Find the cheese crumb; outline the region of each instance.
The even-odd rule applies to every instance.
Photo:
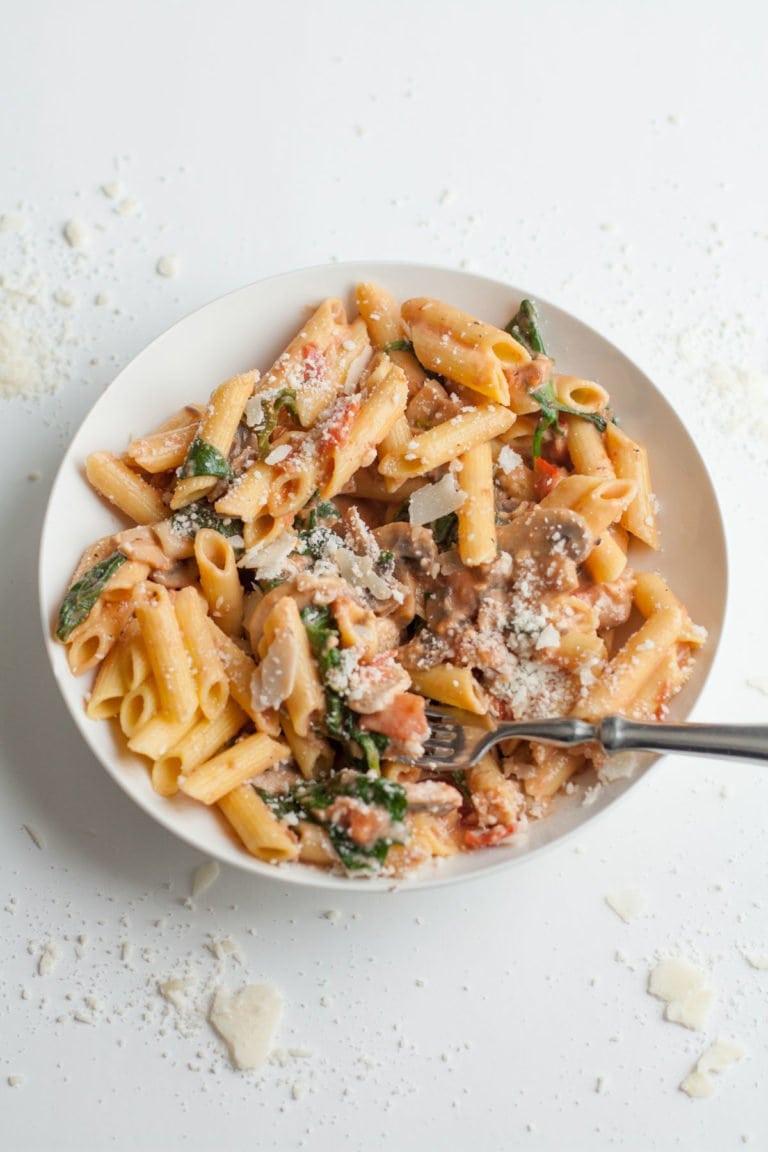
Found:
[[[646,910],[647,902],[643,893],[636,888],[608,893],[605,897],[606,903],[625,923],[629,923],[640,915]]]
[[[743,953],[744,957],[749,965],[754,969],[764,971],[768,971],[768,954]]]
[[[213,860],[208,860],[199,866],[194,872],[192,882],[192,898],[195,899],[215,883],[219,876],[220,872],[220,868],[217,862]]]
[[[648,987],[650,994],[666,1002],[665,1018],[692,1030],[703,1030],[715,998],[715,993],[708,985],[707,976],[686,962],[671,957],[659,962],[650,973]]]
[[[680,1090],[694,1098],[705,1098],[714,1094],[716,1088],[710,1073],[720,1073],[744,1057],[745,1051],[740,1044],[728,1040],[718,1039],[704,1051],[693,1069],[684,1079],[679,1086]]]
[[[498,454],[497,463],[499,468],[503,473],[508,474],[523,464],[523,458],[508,445],[504,445]]]
[[[54,944],[49,941],[44,947],[39,957],[37,971],[40,976],[46,976],[50,974],[55,966],[58,959],[58,952]]]
[[[172,278],[176,277],[179,271],[179,258],[173,255],[167,255],[159,258],[156,264],[156,271],[158,275],[167,278]]]
[[[760,676],[751,677],[746,680],[747,685],[765,695],[768,695],[768,675],[762,675]]]
[[[24,1076],[17,1074],[12,1074],[7,1076],[7,1083],[9,1087],[19,1087],[23,1085],[24,1081]]]
[[[89,235],[86,227],[83,222],[77,219],[70,219],[65,224],[63,228],[63,234],[66,241],[72,249],[83,249],[87,247],[89,240]]]
[[[245,985],[233,995],[221,985],[216,988],[208,1019],[212,1026],[224,1040],[233,1066],[240,1070],[249,1070],[261,1067],[268,1058],[282,1009],[282,996],[272,985]]]

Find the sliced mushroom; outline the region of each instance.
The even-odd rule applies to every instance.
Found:
[[[594,538],[584,518],[570,509],[544,508],[538,505],[521,505],[507,524],[497,527],[498,547],[512,555],[515,568],[532,564],[543,586],[561,591],[577,587],[578,582],[576,566],[586,558],[594,544]]]
[[[435,814],[447,814],[461,807],[463,798],[460,791],[452,785],[439,781],[428,780],[413,783],[409,782],[402,782],[402,786],[406,793],[409,812],[425,811]]]
[[[403,600],[394,600],[390,616],[399,627],[403,627],[412,621],[415,615],[424,616],[425,593],[432,589],[438,561],[438,551],[431,531],[424,527],[400,521],[395,521],[374,530],[373,534],[381,550],[392,552],[395,558],[394,577],[402,588]]]

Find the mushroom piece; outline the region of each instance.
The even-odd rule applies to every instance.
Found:
[[[508,523],[497,528],[498,545],[502,550],[511,554],[515,567],[532,563],[543,586],[560,591],[572,589],[578,586],[576,566],[586,558],[594,544],[594,538],[585,519],[571,509],[543,508],[538,505],[521,505]]]
[[[435,814],[446,814],[456,810],[461,807],[463,800],[461,792],[455,786],[439,781],[429,780],[414,782],[401,782],[407,798],[408,812],[426,811]]]
[[[394,521],[373,531],[373,535],[382,551],[390,551],[395,557],[394,576],[404,590],[404,598],[390,615],[401,628],[411,622],[415,615],[424,616],[424,593],[431,588],[437,569],[438,551],[431,531],[425,527],[401,521]]]

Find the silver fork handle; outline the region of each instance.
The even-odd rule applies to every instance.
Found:
[[[609,716],[595,726],[597,739],[608,753],[626,750],[642,750],[656,752],[674,752],[684,754],[700,754],[731,759],[744,759],[768,762],[768,725],[737,725],[694,723],[677,724],[636,722],[620,716]]]
[[[521,721],[502,722],[481,741],[477,745],[484,751],[504,739],[529,739],[542,743],[565,747],[575,747],[581,744],[595,742],[598,738],[597,725],[587,721],[568,717]]]

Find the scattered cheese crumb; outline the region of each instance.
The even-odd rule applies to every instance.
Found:
[[[54,944],[50,942],[44,946],[39,958],[37,971],[40,976],[47,976],[52,972],[58,959],[58,953]]]
[[[508,474],[523,464],[523,458],[508,445],[504,445],[500,451],[497,458],[497,463],[499,468],[503,473]]]
[[[719,1073],[743,1058],[745,1052],[741,1045],[733,1041],[718,1039],[704,1051],[693,1069],[684,1079],[679,1086],[680,1090],[695,1098],[707,1098],[715,1093],[715,1084],[710,1074]]]
[[[209,1014],[209,1021],[225,1042],[234,1068],[248,1070],[261,1067],[268,1058],[282,1008],[282,996],[272,985],[245,985],[233,995],[222,986],[217,987]]]
[[[67,288],[61,288],[54,291],[53,296],[54,301],[63,307],[73,307],[77,301],[77,296],[73,291]]]
[[[83,222],[77,219],[70,219],[65,224],[63,228],[63,234],[65,239],[71,248],[76,249],[82,249],[87,247],[89,240],[89,235],[86,227]]]
[[[125,188],[122,182],[118,178],[101,184],[101,191],[108,199],[115,200],[122,198],[125,194]]]
[[[604,899],[607,904],[625,923],[629,923],[644,912],[647,906],[647,902],[643,893],[637,887],[607,894]]]
[[[141,209],[141,203],[136,196],[125,196],[117,203],[114,210],[118,215],[125,216],[131,216],[137,214]]]
[[[19,1087],[23,1085],[24,1081],[24,1076],[17,1074],[12,1074],[7,1076],[7,1082],[8,1086],[13,1087]]]
[[[173,255],[167,255],[159,258],[156,264],[156,271],[158,275],[167,278],[173,278],[177,276],[179,269],[179,258]]]
[[[671,957],[660,961],[650,973],[648,988],[650,994],[666,1002],[667,1006],[665,1012],[666,1019],[693,1030],[702,1030],[715,998],[715,993],[708,985],[707,976],[686,962]]]
[[[23,231],[27,222],[25,217],[19,213],[12,213],[0,214],[0,233],[17,233]]]
[[[210,887],[218,879],[220,872],[220,868],[217,862],[213,860],[209,860],[198,867],[193,874],[192,885],[192,898],[195,899]]]
[[[743,953],[744,957],[750,966],[754,969],[764,971],[768,971],[768,954]]]
[[[768,695],[768,675],[762,675],[748,678],[746,682],[748,686],[755,689],[763,694]]]

